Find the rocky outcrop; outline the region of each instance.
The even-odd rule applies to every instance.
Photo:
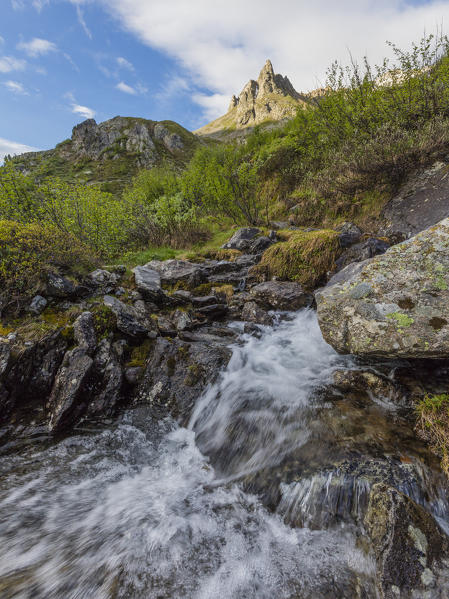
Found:
[[[449,358],[449,218],[406,241],[392,247],[383,255],[361,263],[360,267],[347,279],[328,286],[316,294],[318,317],[323,336],[338,352],[362,355],[413,358]]]
[[[251,296],[253,297],[254,301],[265,309],[280,310],[287,310],[291,311],[310,306],[313,302],[313,295],[305,291],[299,283],[286,281],[268,281],[254,286],[250,291]]]
[[[259,75],[258,80],[250,80],[245,86],[238,96],[233,95],[227,113],[222,117],[197,130],[196,134],[203,135],[212,134],[220,130],[233,128],[242,129],[267,121],[280,121],[294,116],[300,107],[306,105],[309,100],[308,96],[297,92],[287,77],[274,73],[271,61],[267,60]]]

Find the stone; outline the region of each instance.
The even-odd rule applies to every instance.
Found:
[[[418,170],[407,179],[399,191],[397,196],[388,202],[381,214],[385,222],[383,233],[388,236],[399,233],[406,237],[412,236],[437,223],[441,220],[449,216],[449,205],[447,200],[449,193],[448,162],[439,161],[434,163],[431,167]]]
[[[180,310],[175,310],[175,312],[171,315],[171,319],[176,327],[177,331],[191,330],[196,324],[189,314],[190,313]]]
[[[93,360],[87,353],[85,348],[76,348],[69,351],[65,354],[63,362],[56,376],[49,400],[50,419],[49,424],[50,430],[54,432],[70,427],[79,417],[85,410],[89,395],[89,379],[93,365]]]
[[[348,392],[367,393],[368,395],[398,404],[403,403],[407,395],[407,391],[403,386],[387,377],[370,371],[358,370],[336,370],[333,374],[333,381],[336,388],[346,393]]]
[[[97,343],[93,316],[91,312],[87,311],[77,317],[73,324],[74,337],[78,346],[85,348],[88,354],[92,355],[95,350]]]
[[[252,227],[245,227],[247,228],[242,228],[236,231],[233,235],[222,247],[224,249],[230,249],[243,251],[249,248],[250,244],[249,242],[255,238],[260,232],[260,229]]]
[[[358,242],[361,238],[362,232],[355,224],[348,222],[343,222],[337,229],[340,233],[339,240],[341,247],[345,249]]]
[[[173,337],[177,335],[177,328],[172,321],[165,317],[162,316],[157,319],[157,323],[160,334],[163,336]]]
[[[376,238],[370,238],[365,241],[352,245],[345,250],[335,262],[337,269],[339,270],[354,262],[359,262],[373,257],[376,255],[383,254],[390,246],[389,242]]]
[[[394,488],[382,483],[377,483],[372,487],[365,519],[365,526],[373,548],[377,565],[377,577],[382,597],[388,598],[399,597],[443,597],[438,592],[442,565],[446,569],[449,562],[449,543],[447,538],[427,511],[408,497]]]
[[[133,270],[136,286],[139,292],[146,299],[156,303],[160,303],[164,297],[164,294],[161,287],[161,277],[158,271],[147,264],[143,266],[136,266]]]
[[[32,300],[28,308],[28,311],[34,314],[38,315],[42,313],[45,309],[48,304],[48,301],[44,297],[40,295],[36,295]]]
[[[54,273],[49,273],[47,277],[47,294],[52,297],[57,298],[66,298],[75,295],[76,289],[76,285],[71,281],[65,277]]]
[[[87,278],[90,283],[97,287],[109,287],[112,289],[117,284],[120,279],[120,275],[103,269],[97,269],[90,273]]]
[[[149,332],[154,331],[154,327],[149,318],[145,318],[136,308],[122,302],[115,297],[106,295],[104,298],[104,304],[110,308],[114,313],[116,317],[117,329],[128,336],[137,339],[143,339],[148,336]]]
[[[91,377],[92,382],[86,411],[86,415],[90,417],[109,417],[113,416],[122,398],[123,373],[119,357],[114,347],[109,339],[102,339],[98,345],[97,351],[95,352]]]
[[[180,282],[184,282],[191,287],[195,287],[203,282],[204,277],[201,265],[182,260],[170,259],[172,260],[160,261],[153,260],[143,268],[155,271],[159,274],[161,282],[169,285],[174,285]]]
[[[250,301],[245,303],[242,310],[241,317],[242,320],[253,323],[271,326],[273,323],[273,317],[264,310],[257,305],[254,301]]]
[[[269,237],[265,236],[262,236],[252,240],[247,249],[248,252],[253,255],[259,255],[263,253],[266,249],[272,245],[273,241]]]
[[[142,376],[144,371],[143,367],[138,366],[136,367],[129,367],[125,369],[124,376],[127,383],[133,387],[137,386]]]
[[[310,306],[313,301],[313,295],[304,291],[301,285],[297,282],[283,281],[268,281],[255,286],[250,290],[250,294],[255,302],[265,309],[282,310],[289,310],[291,311]]]
[[[449,219],[445,219],[436,225],[420,233],[413,238],[392,247],[383,255],[375,257],[362,263],[362,267],[349,278],[328,286],[316,293],[318,321],[325,340],[341,353],[350,353],[362,356],[381,356],[391,358],[449,358]]]
[[[205,306],[196,309],[196,313],[210,320],[220,319],[226,316],[228,312],[228,305],[221,303],[217,303]]]
[[[150,404],[156,416],[160,417],[169,414],[176,418],[183,424],[187,423],[196,401],[207,385],[214,382],[223,368],[230,359],[231,353],[223,339],[217,339],[209,334],[205,340],[198,336],[198,340],[194,342],[189,342],[161,337],[156,340],[154,348],[146,365],[144,374],[140,382],[136,395],[136,401]],[[188,332],[189,337],[195,335]]]

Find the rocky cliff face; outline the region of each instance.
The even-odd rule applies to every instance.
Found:
[[[210,134],[227,129],[243,129],[267,121],[278,121],[295,116],[298,107],[305,105],[308,101],[308,97],[297,92],[287,77],[279,74],[275,74],[271,61],[267,60],[259,75],[258,79],[249,81],[238,96],[233,95],[227,113],[223,116],[196,131],[197,134],[204,135]]]
[[[171,121],[158,122],[144,119],[119,116],[99,124],[93,119],[89,119],[74,127],[71,138],[57,145],[55,149],[47,151],[23,154],[14,159],[15,164],[24,171],[29,172],[39,168],[46,175],[57,175],[67,179],[93,183],[104,183],[108,191],[119,191],[129,181],[139,168],[150,168],[159,164],[163,161],[182,166],[189,160],[194,150],[200,142],[196,136],[179,125]]]

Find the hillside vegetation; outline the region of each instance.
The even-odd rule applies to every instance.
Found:
[[[194,137],[181,143],[194,155],[182,171],[179,164],[161,158],[152,168],[139,171],[122,193],[109,194],[104,187],[66,176],[58,177],[58,171],[20,170],[21,158],[11,160],[0,170],[0,219],[22,223],[48,223],[63,234],[73,236],[103,260],[119,259],[128,252],[141,252],[154,245],[182,249],[200,245],[234,225],[267,225],[273,220],[291,220],[298,226],[311,226],[331,229],[344,219],[375,227],[380,211],[410,171],[446,153],[449,146],[449,42],[444,36],[427,36],[409,51],[393,48],[397,61],[372,68],[367,62],[343,67],[335,63],[329,68],[326,91],[282,127],[271,130],[254,129],[243,144],[196,144]],[[269,263],[275,264],[274,251]]]

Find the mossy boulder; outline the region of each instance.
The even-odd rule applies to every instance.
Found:
[[[318,318],[324,338],[339,352],[367,356],[383,356],[391,358],[449,358],[449,219],[445,219],[439,223],[408,240],[389,249],[385,254],[366,261],[348,278],[327,287],[316,295]]]

